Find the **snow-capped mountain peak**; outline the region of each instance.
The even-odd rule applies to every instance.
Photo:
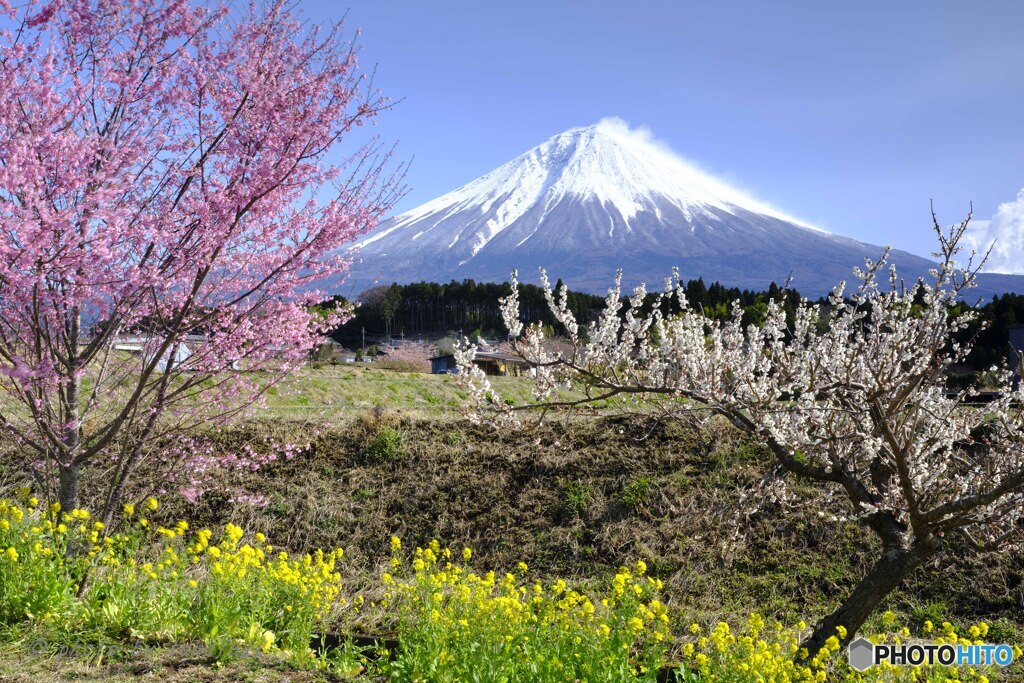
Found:
[[[715,219],[711,208],[730,213],[737,208],[774,216],[793,223],[797,221],[741,193],[678,157],[659,144],[644,130],[631,130],[621,119],[607,118],[594,125],[567,130],[468,184],[399,216],[386,230],[379,231],[362,241],[359,246],[365,247],[429,216],[447,217],[459,212],[474,210],[493,215],[472,235],[456,234],[449,245],[452,249],[467,239],[471,245],[470,255],[475,256],[494,238],[521,218],[534,206],[554,207],[567,198],[596,201],[621,217],[628,233],[630,220],[643,211],[650,210],[660,214],[659,205],[667,201],[690,219],[699,216]],[[414,241],[430,231],[429,227],[411,236]],[[613,223],[608,227],[613,236],[616,227]],[[528,234],[519,244],[531,238]]]
[[[644,130],[632,129],[619,119],[606,119],[594,125],[567,130],[459,188],[389,220],[357,244],[359,262],[352,267],[350,283],[356,288],[376,282],[446,281],[467,278],[494,282],[506,280],[511,270],[518,269],[524,282],[535,278],[540,266],[576,289],[604,292],[618,268],[623,270],[626,283],[660,283],[677,266],[685,279],[698,277],[732,286],[761,289],[792,276],[794,286],[806,295],[826,294],[840,280],[850,280],[852,268],[881,255],[883,248],[828,233],[786,215],[719,180],[673,153]],[[934,263],[903,251],[890,256],[908,280],[925,275]],[[1024,289],[1024,280],[992,290]]]

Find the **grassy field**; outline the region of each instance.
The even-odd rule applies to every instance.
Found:
[[[513,432],[496,432],[460,419],[463,395],[452,377],[401,373],[360,366],[308,368],[270,394],[266,410],[253,419],[206,437],[218,452],[282,442],[310,443],[308,450],[229,483],[266,499],[263,507],[231,502],[226,494],[208,494],[195,507],[169,496],[152,522],[172,524],[179,517],[216,527],[231,522],[264,534],[292,552],[341,546],[346,550],[344,578],[348,590],[373,605],[378,578],[387,568],[389,538],[395,534],[410,548],[436,538],[453,547],[472,547],[474,569],[504,571],[525,561],[531,578],[561,577],[583,587],[605,583],[621,564],[643,560],[663,583],[675,633],[683,633],[688,623],[739,622],[753,611],[784,620],[814,619],[830,611],[869,566],[877,549],[873,537],[855,524],[820,515],[815,504],[822,491],[797,484],[798,499],[785,505],[766,502],[753,514],[743,500],[763,478],[770,460],[760,446],[725,424],[713,423],[701,428],[650,424],[606,414],[587,421],[549,420],[545,425]],[[988,642],[1019,642],[1024,624],[1024,561],[1015,556],[995,558],[958,557],[942,571],[921,570],[885,604],[907,624],[986,621],[993,627]],[[315,674],[295,674],[237,662],[227,670],[207,670],[198,659],[163,653],[132,654],[110,662],[30,656],[21,648],[0,649],[0,680],[129,680],[161,670],[161,680],[255,681],[316,680]],[[390,627],[386,613],[369,607],[344,628],[364,633],[386,633]],[[529,399],[526,380],[496,378],[502,392],[518,402]]]
[[[466,396],[452,376],[404,372],[377,369],[370,364],[324,365],[314,368],[305,368],[269,390],[265,417],[335,422],[354,419],[367,410],[380,405],[412,417],[439,419],[458,418]],[[521,403],[529,400],[531,384],[525,378],[495,377],[491,381],[503,396]]]

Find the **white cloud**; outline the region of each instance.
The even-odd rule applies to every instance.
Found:
[[[972,221],[971,227],[966,235],[966,246],[982,254],[991,246],[992,250],[984,271],[991,272],[1017,274],[1024,274],[1024,189],[1021,189],[1015,200],[1001,204],[990,221]]]

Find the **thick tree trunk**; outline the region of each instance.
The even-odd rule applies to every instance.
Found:
[[[841,625],[846,628],[846,637],[839,640],[842,646],[854,639],[857,632],[877,606],[916,569],[934,554],[933,550],[920,545],[916,545],[909,550],[894,548],[888,549],[865,576],[842,605],[818,624],[814,631],[802,644],[812,657],[821,649],[828,638],[837,634],[837,627]]]
[[[59,464],[59,494],[58,499],[62,512],[68,513],[78,507],[78,486],[80,471],[79,455],[81,435],[79,428],[79,407],[81,380],[78,374],[78,347],[80,324],[79,313],[76,307],[72,315],[68,338],[68,347],[67,351],[69,359],[66,392],[64,399],[64,418],[65,424],[63,437],[66,461]]]
[[[78,486],[80,471],[80,466],[76,464],[68,466],[61,465],[59,472],[59,484],[58,501],[63,512],[69,512],[78,507]]]

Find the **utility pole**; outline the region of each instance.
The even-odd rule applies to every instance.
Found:
[[[365,327],[363,327],[362,330],[362,350],[365,356],[366,351],[365,336]]]

